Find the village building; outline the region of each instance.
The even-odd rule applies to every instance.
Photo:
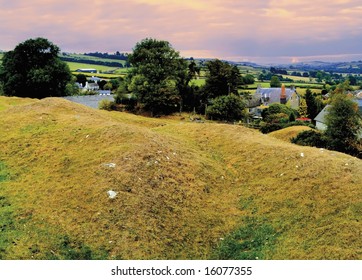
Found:
[[[323,109],[314,119],[314,120],[316,123],[316,128],[321,131],[325,131],[327,128],[326,115],[327,117],[329,109],[331,106],[332,105],[328,105],[323,108]],[[356,100],[357,103],[359,108],[358,113],[361,117],[362,115],[362,100]],[[362,129],[358,134],[359,139],[361,139],[362,137]]]
[[[260,118],[262,110],[266,108],[270,105],[274,103],[284,104],[289,106],[294,109],[298,109],[300,104],[300,97],[296,91],[295,87],[286,88],[284,84],[278,88],[262,88],[260,84],[259,84],[257,89],[255,93],[248,101],[247,108],[249,108],[249,113]]]

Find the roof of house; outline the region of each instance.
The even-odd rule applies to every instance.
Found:
[[[323,110],[313,119],[317,122],[324,123],[325,125],[325,117],[327,114],[329,109],[328,108],[332,106],[330,105],[328,105],[324,107]]]
[[[269,104],[276,103],[280,103],[281,91],[283,90],[280,88],[264,88],[258,87],[257,91],[255,92],[255,96],[259,98],[263,98],[263,99],[267,98],[269,99],[268,102]],[[296,93],[296,90],[293,88],[285,88],[286,99],[289,100],[293,93]]]

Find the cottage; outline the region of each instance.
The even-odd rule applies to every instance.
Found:
[[[295,109],[299,109],[298,108],[300,104],[300,98],[296,91],[297,90],[293,87],[289,88],[285,88],[285,87],[284,83],[281,88],[263,88],[259,85],[254,96],[259,99],[260,99],[262,104],[265,106],[275,103],[285,104],[289,104],[291,108]]]
[[[96,83],[92,83],[86,82],[86,83],[83,89],[85,91],[98,91],[99,89],[99,85]]]
[[[300,104],[300,97],[297,93],[294,87],[290,88],[285,88],[284,83],[281,88],[262,88],[259,84],[255,93],[247,102],[246,106],[249,110],[250,114],[256,116],[254,117],[261,118],[261,112],[270,105],[274,103],[286,104],[290,106],[290,107],[294,109],[298,109]]]
[[[319,130],[323,131],[327,129],[326,120],[326,118],[325,118],[331,105],[327,105],[327,106],[323,108],[323,109],[314,119],[316,123],[316,128]]]

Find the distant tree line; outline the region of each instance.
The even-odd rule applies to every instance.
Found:
[[[84,53],[84,55],[98,57],[98,58],[111,59],[124,60],[128,60],[128,54],[126,53],[120,53],[119,51],[115,51],[117,52],[113,54],[97,52]]]
[[[97,61],[89,59],[79,58],[67,56],[63,56],[59,58],[63,61],[64,61],[89,64],[96,65],[101,65],[111,67],[120,67],[118,68],[128,67],[129,65],[127,62],[123,64],[123,63],[120,62],[104,61],[97,60]]]

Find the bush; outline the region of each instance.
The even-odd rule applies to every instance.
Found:
[[[109,100],[104,99],[99,102],[99,109],[104,110],[110,111],[114,109],[115,107],[115,103]]]
[[[242,101],[240,97],[233,94],[225,96],[220,96],[214,99],[212,105],[207,108],[207,115],[209,119],[217,120],[234,121],[241,120],[244,116],[245,103]]]
[[[312,146],[320,148],[326,148],[327,146],[327,139],[322,133],[312,130],[307,130],[309,131],[304,131],[300,132],[297,136],[291,139],[291,142],[295,144],[306,146]]]
[[[263,133],[265,134],[278,130],[292,126],[307,126],[312,128],[316,128],[315,127],[313,124],[305,122],[299,121],[293,121],[295,122],[284,123],[286,122],[272,123],[268,123],[262,122],[259,130]]]

